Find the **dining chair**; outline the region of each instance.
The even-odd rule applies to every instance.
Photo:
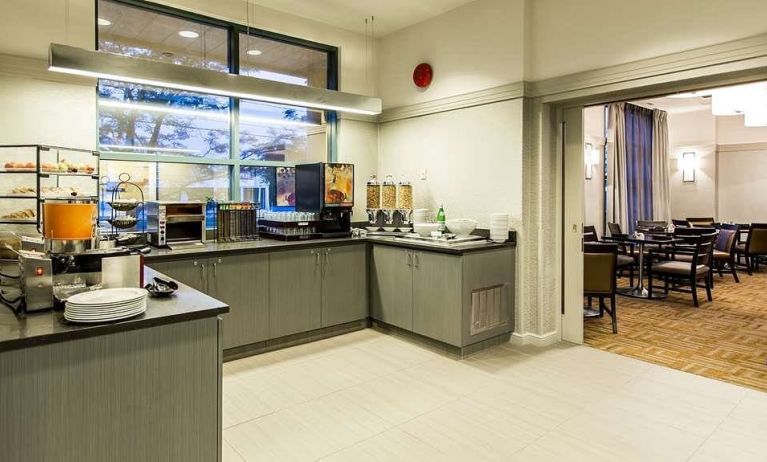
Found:
[[[667,227],[667,221],[641,220],[637,220],[637,227],[642,228],[650,229],[665,228]]]
[[[698,287],[706,288],[708,302],[712,300],[711,256],[715,240],[710,236],[694,238],[695,242],[692,248],[685,246],[674,249],[674,254],[690,254],[690,261],[670,260],[664,261],[651,265],[648,272],[648,290],[650,298],[652,298],[653,289],[658,287],[654,287],[653,277],[663,280],[664,284],[662,288],[666,294],[671,290],[680,292],[691,293],[694,307],[699,307],[697,292]],[[687,286],[691,288],[688,290],[682,288]],[[703,286],[698,283],[703,280]]]
[[[583,242],[598,242],[599,238],[595,226],[587,225],[583,225]]]
[[[716,269],[720,277],[723,277],[723,269],[726,264],[736,283],[740,283],[736,268],[736,241],[740,231],[740,226],[736,224],[723,224],[716,238],[712,255],[713,259],[713,265]]]
[[[739,261],[741,256],[745,258],[746,267],[749,275],[752,275],[754,270],[758,270],[759,266],[759,259],[767,255],[767,223],[751,223],[745,243],[736,244],[735,251]]]
[[[713,217],[687,217],[686,219],[690,226],[695,227],[713,227],[716,221]]]
[[[674,219],[672,219],[672,224],[676,227],[690,227],[690,223],[686,220]]]
[[[616,223],[609,223],[607,224],[609,232],[611,236],[623,235],[624,234],[622,230],[620,225]]]
[[[618,249],[617,244],[607,243],[585,243],[584,248],[584,296],[591,298],[599,298],[599,315],[603,318],[605,310],[610,316],[612,321],[612,332],[617,335],[616,291],[617,287],[616,276]],[[606,306],[605,299],[610,299],[610,308]]]

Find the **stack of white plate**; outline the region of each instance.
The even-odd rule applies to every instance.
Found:
[[[113,321],[133,317],[146,311],[148,292],[142,288],[110,288],[80,293],[70,297],[65,304],[64,316],[66,320],[83,323],[95,323]]]
[[[490,239],[495,242],[504,242],[508,239],[509,223],[509,215],[504,213],[495,213],[491,214],[490,229]]]

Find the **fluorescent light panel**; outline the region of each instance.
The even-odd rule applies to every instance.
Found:
[[[381,114],[382,102],[379,98],[266,80],[253,77],[243,76],[119,55],[82,49],[65,45],[52,43],[49,49],[49,71],[178,89],[188,91],[234,97],[327,110],[368,115]]]

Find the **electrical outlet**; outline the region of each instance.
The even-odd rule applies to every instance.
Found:
[[[426,168],[422,168],[420,172],[420,180],[427,180],[427,170]]]

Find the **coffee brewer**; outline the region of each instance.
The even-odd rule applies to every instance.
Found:
[[[322,237],[351,237],[351,216],[354,203],[354,165],[342,163],[315,163],[296,165],[296,212],[306,212],[319,213],[319,221],[317,227],[317,233]]]

